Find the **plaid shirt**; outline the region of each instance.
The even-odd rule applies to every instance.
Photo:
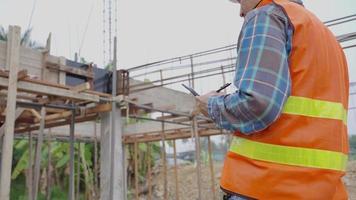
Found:
[[[248,135],[263,130],[273,123],[279,116],[285,103],[291,92],[291,83],[288,60],[289,54],[291,50],[291,45],[293,30],[289,23],[288,19],[280,7],[271,4],[255,9],[247,14],[242,30],[239,37],[236,68],[234,84],[238,90],[235,93],[222,96],[208,98],[208,112],[211,119],[221,128],[233,131],[239,131]]]

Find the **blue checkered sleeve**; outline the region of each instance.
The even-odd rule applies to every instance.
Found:
[[[279,116],[282,110],[283,106],[290,94],[291,86],[288,58],[291,47],[292,29],[286,16],[280,8],[274,5],[268,5],[252,11],[245,17],[245,22],[242,28],[239,39],[234,84],[238,90],[234,93],[221,96],[208,98],[208,112],[211,119],[221,128],[233,131],[238,131],[248,135],[263,130],[272,124]]]

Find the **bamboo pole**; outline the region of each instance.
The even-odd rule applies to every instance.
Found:
[[[162,157],[163,175],[164,193],[164,200],[167,200],[168,198],[168,191],[167,174],[167,165],[166,160],[167,162],[166,155],[166,143],[165,126],[165,122],[163,121],[161,122],[162,136],[161,134],[162,138]],[[163,75],[162,70],[160,76],[161,80],[161,84],[163,87]],[[162,119],[164,117],[164,113],[162,111],[161,115]]]
[[[76,181],[77,179],[76,184],[76,198],[74,199],[79,200],[80,196],[80,170],[81,158],[80,160],[81,151],[82,151],[80,146],[81,144],[79,141],[77,144],[78,148],[77,153],[77,166],[76,170],[77,170],[76,174],[77,176]]]
[[[211,181],[211,189],[213,194],[213,198],[214,200],[216,199],[215,182],[215,176],[213,160],[212,153],[212,145],[211,140],[209,135],[208,138],[208,146],[209,162],[210,167]]]
[[[34,182],[33,199],[36,200],[37,200],[39,185],[40,174],[41,160],[41,154],[43,142],[43,136],[44,132],[45,120],[46,112],[45,107],[43,107],[41,108],[41,112],[40,131],[37,140],[36,153],[35,157],[34,176]]]
[[[49,131],[47,139],[48,152],[48,156],[47,160],[48,158],[47,173],[47,181],[46,196],[46,200],[50,200],[51,198],[51,170],[52,172],[51,167],[51,129],[49,129]]]
[[[151,200],[152,198],[152,193],[151,176],[151,147],[150,143],[147,143],[147,166],[148,168],[147,173],[147,177],[148,193],[148,200]]]
[[[201,188],[201,169],[200,152],[201,148],[200,147],[200,138],[199,136],[197,122],[196,117],[193,117],[192,122],[192,131],[195,138],[196,155],[197,171],[196,170],[197,174],[198,194],[198,199],[202,199]]]
[[[164,126],[165,128],[164,122],[162,122],[162,157],[163,175],[164,193],[164,200],[167,200],[168,198],[168,191],[167,174],[167,166],[166,151],[166,147],[165,130]]]
[[[33,147],[33,142],[32,133],[33,132],[29,131],[29,162],[28,169],[29,177],[28,192],[28,196],[29,200],[33,200],[33,153],[32,155]]]
[[[134,165],[135,181],[135,199],[137,200],[139,199],[139,195],[138,190],[139,190],[138,179],[138,158],[137,160],[138,152],[138,144],[136,141],[134,144]]]
[[[179,200],[179,187],[178,176],[177,161],[176,143],[176,140],[173,140],[173,144],[174,156],[174,166],[175,182],[176,200]]]
[[[95,200],[99,200],[99,189],[98,172],[98,147],[97,130],[97,125],[95,120],[94,122],[94,182]]]
[[[75,176],[74,169],[74,158],[75,160],[74,151],[74,144],[75,140],[74,136],[75,126],[75,110],[73,110],[72,113],[71,117],[70,130],[70,169],[69,188],[69,192],[68,199],[70,200],[74,200],[75,196],[75,181],[74,174]]]

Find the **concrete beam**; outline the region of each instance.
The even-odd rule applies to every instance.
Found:
[[[153,107],[162,109],[173,110],[179,112],[190,113],[193,108],[195,101],[193,96],[189,94],[164,87],[158,87],[150,89],[133,93],[129,95],[129,99],[136,99],[138,104],[152,104]],[[144,82],[130,79],[132,80],[130,80],[130,85],[134,85],[139,84]]]

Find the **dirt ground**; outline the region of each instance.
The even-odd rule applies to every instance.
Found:
[[[356,161],[351,161],[353,162],[349,162],[348,167],[347,173],[344,180],[346,185],[348,189],[349,195],[349,199],[352,200],[356,200]]]
[[[184,200],[189,200],[198,199],[198,194],[197,196],[198,188],[196,178],[196,170],[194,165],[182,165],[178,167],[179,199]],[[356,200],[356,161],[354,161],[349,163],[346,177],[344,179],[346,186],[348,187],[349,197],[352,200]],[[211,184],[210,169],[208,165],[203,165],[202,170],[202,181],[201,185],[202,189],[202,199],[207,200],[213,199],[214,195],[211,189]],[[156,169],[156,174],[153,179],[153,195],[152,199],[163,200],[164,189],[163,184],[163,176],[160,170]],[[220,172],[222,167],[222,163],[214,163],[215,179],[215,199],[222,199],[222,194],[219,188],[219,181],[221,174]],[[175,179],[173,167],[168,170],[168,199],[176,199],[175,194]],[[141,199],[147,199],[147,196],[141,196]]]

